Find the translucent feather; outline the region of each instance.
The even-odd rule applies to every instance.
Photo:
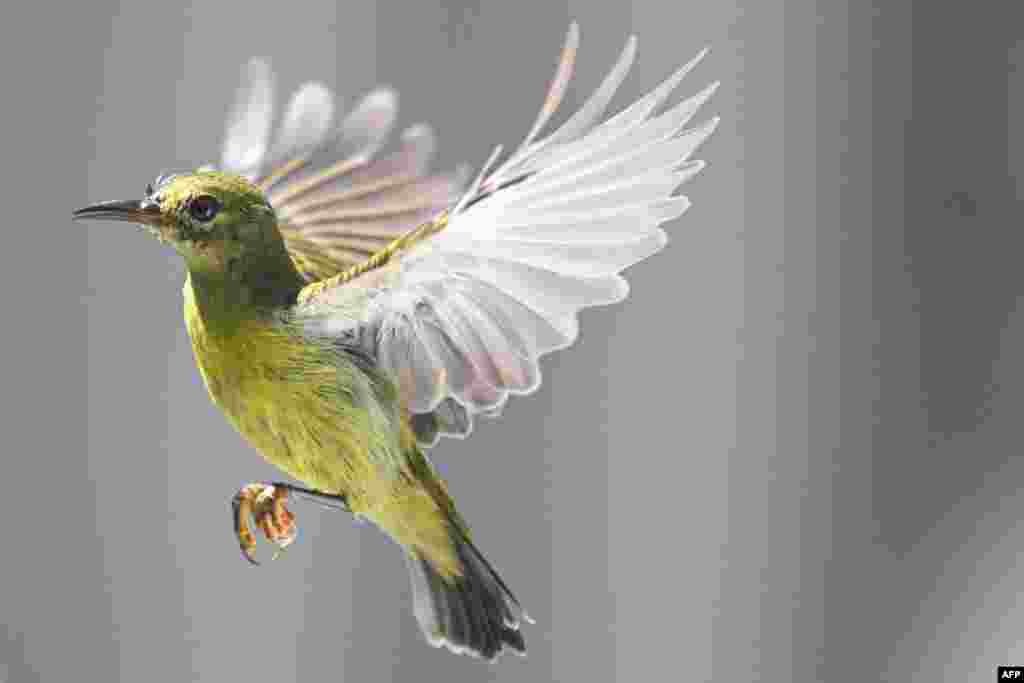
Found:
[[[273,148],[268,156],[272,163],[303,157],[321,144],[331,125],[334,105],[332,92],[319,83],[306,83],[293,94]]]
[[[268,62],[262,59],[253,59],[245,66],[235,103],[229,115],[223,148],[221,164],[224,169],[252,176],[258,172],[266,154],[274,107],[273,76]]]
[[[442,230],[398,252],[388,263],[384,278],[372,270],[347,284],[320,290],[305,305],[318,316],[337,321],[332,325],[371,331],[361,336],[383,365],[398,378],[411,413],[429,417],[414,420],[414,428],[428,446],[440,435],[465,436],[471,429],[473,416],[499,414],[509,395],[531,393],[541,383],[540,356],[571,344],[578,335],[578,314],[583,308],[622,301],[629,292],[622,270],[663,249],[668,238],[661,225],[683,214],[691,202],[675,190],[700,172],[705,163],[690,158],[715,129],[718,118],[687,129],[688,124],[717,88],[717,82],[658,114],[670,94],[705,55],[701,53],[636,102],[602,122],[601,118],[634,60],[637,42],[631,37],[608,75],[575,114],[548,136],[537,139],[564,94],[579,44],[576,26],[569,29],[562,58],[537,119],[517,151],[491,172],[496,152],[450,210]],[[397,194],[382,206],[402,206]],[[365,303],[353,309],[353,297]]]
[[[246,65],[235,103],[228,118],[220,169],[244,175],[264,189],[278,216],[285,243],[298,269],[311,282],[332,276],[360,262],[452,204],[462,195],[467,177],[466,169],[431,176],[428,168],[436,149],[436,137],[428,125],[420,123],[407,128],[392,149],[384,150],[397,118],[398,94],[384,85],[369,92],[332,128],[335,111],[334,95],[324,85],[314,82],[304,83],[292,95],[269,148],[275,103],[272,71],[266,60],[254,59]]]

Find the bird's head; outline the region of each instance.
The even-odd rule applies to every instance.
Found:
[[[277,229],[274,211],[261,190],[241,176],[214,171],[199,171],[163,176],[147,186],[142,199],[103,202],[74,211],[75,219],[97,219],[132,222],[141,226],[160,240],[173,246],[185,259],[191,268],[204,270],[228,268],[235,261],[281,249],[281,238]]]

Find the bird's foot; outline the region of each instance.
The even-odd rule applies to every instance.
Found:
[[[297,537],[297,528],[294,514],[284,505],[292,493],[330,508],[348,510],[348,501],[344,495],[325,493],[282,482],[246,484],[232,499],[232,514],[235,532],[244,557],[254,565],[260,564],[255,556],[256,538],[250,525],[250,520],[276,549],[272,559],[276,559]]]
[[[296,538],[297,530],[294,516],[284,503],[288,500],[291,487],[283,484],[252,483],[243,487],[232,499],[232,511],[235,532],[244,557],[254,565],[260,564],[256,557],[256,538],[250,526],[251,520],[270,543],[277,547],[272,559],[276,559]]]

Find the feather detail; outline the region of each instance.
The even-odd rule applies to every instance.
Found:
[[[322,281],[352,268],[450,206],[461,195],[467,177],[464,168],[444,174],[430,174],[429,169],[437,144],[432,128],[422,122],[406,129],[391,152],[378,154],[386,146],[397,116],[398,97],[394,90],[382,86],[370,92],[333,129],[334,95],[324,85],[312,82],[301,85],[289,100],[273,143],[269,143],[274,107],[274,80],[268,62],[255,58],[247,66],[229,119],[220,168],[247,177],[265,191],[278,216],[283,239],[295,265],[308,282]]]
[[[669,95],[706,54],[706,49],[639,100],[601,123],[602,115],[635,59],[636,39],[631,37],[608,75],[574,115],[546,137],[538,138],[564,94],[578,48],[578,28],[570,26],[562,57],[540,111],[524,142],[503,163],[495,164],[501,148],[491,156],[469,188],[446,212],[392,241],[357,266],[302,290],[296,310],[312,330],[357,338],[399,384],[419,442],[431,446],[439,435],[462,437],[470,433],[475,415],[498,416],[509,395],[532,393],[541,383],[540,356],[571,344],[578,334],[577,314],[582,308],[622,301],[629,291],[620,271],[664,248],[668,238],[661,225],[680,216],[691,203],[675,190],[700,172],[705,163],[690,158],[716,127],[718,118],[687,128],[691,119],[717,88],[717,82],[658,114]],[[357,203],[345,210],[326,200],[324,204],[302,207],[309,231],[316,217],[360,217]],[[409,203],[391,194],[388,215],[420,211],[430,202]],[[357,244],[369,249],[365,233]],[[375,232],[372,238],[383,242],[383,233]]]

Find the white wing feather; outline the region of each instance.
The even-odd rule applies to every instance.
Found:
[[[387,140],[397,116],[398,96],[394,90],[383,85],[368,93],[334,129],[331,125],[335,110],[333,92],[319,82],[309,82],[299,86],[291,97],[272,144],[270,136],[274,121],[275,87],[273,73],[267,59],[253,58],[244,67],[234,106],[228,116],[219,169],[243,175],[252,180],[265,182],[273,166],[308,159],[316,155],[328,157],[333,161],[340,159],[354,167],[370,160]],[[283,175],[269,180],[272,185],[287,177]],[[316,169],[324,164],[310,163]]]
[[[608,76],[577,113],[547,138],[527,142],[495,171],[482,176],[456,206],[445,229],[409,249],[381,272],[373,271],[345,285],[322,292],[310,306],[332,329],[355,327],[380,364],[398,379],[412,414],[432,414],[439,423],[420,436],[429,444],[438,433],[461,437],[469,433],[475,414],[498,415],[509,394],[527,394],[540,384],[539,357],[572,344],[578,333],[577,313],[583,308],[624,300],[629,288],[620,271],[664,248],[667,238],[660,225],[681,215],[690,205],[688,198],[672,193],[705,166],[690,157],[716,126],[718,118],[688,129],[686,125],[717,87],[717,82],[660,114],[654,114],[685,75],[702,59],[705,51],[623,112],[596,125],[633,61],[636,42],[632,37]],[[564,92],[564,68],[560,68],[539,121],[550,115],[551,100]],[[576,26],[569,33],[565,55],[575,56]]]
[[[221,168],[243,174],[257,173],[267,151],[268,139],[273,120],[274,100],[273,76],[269,63],[265,60],[256,58],[250,61],[243,70],[242,79],[233,108],[229,114],[221,162]]]

